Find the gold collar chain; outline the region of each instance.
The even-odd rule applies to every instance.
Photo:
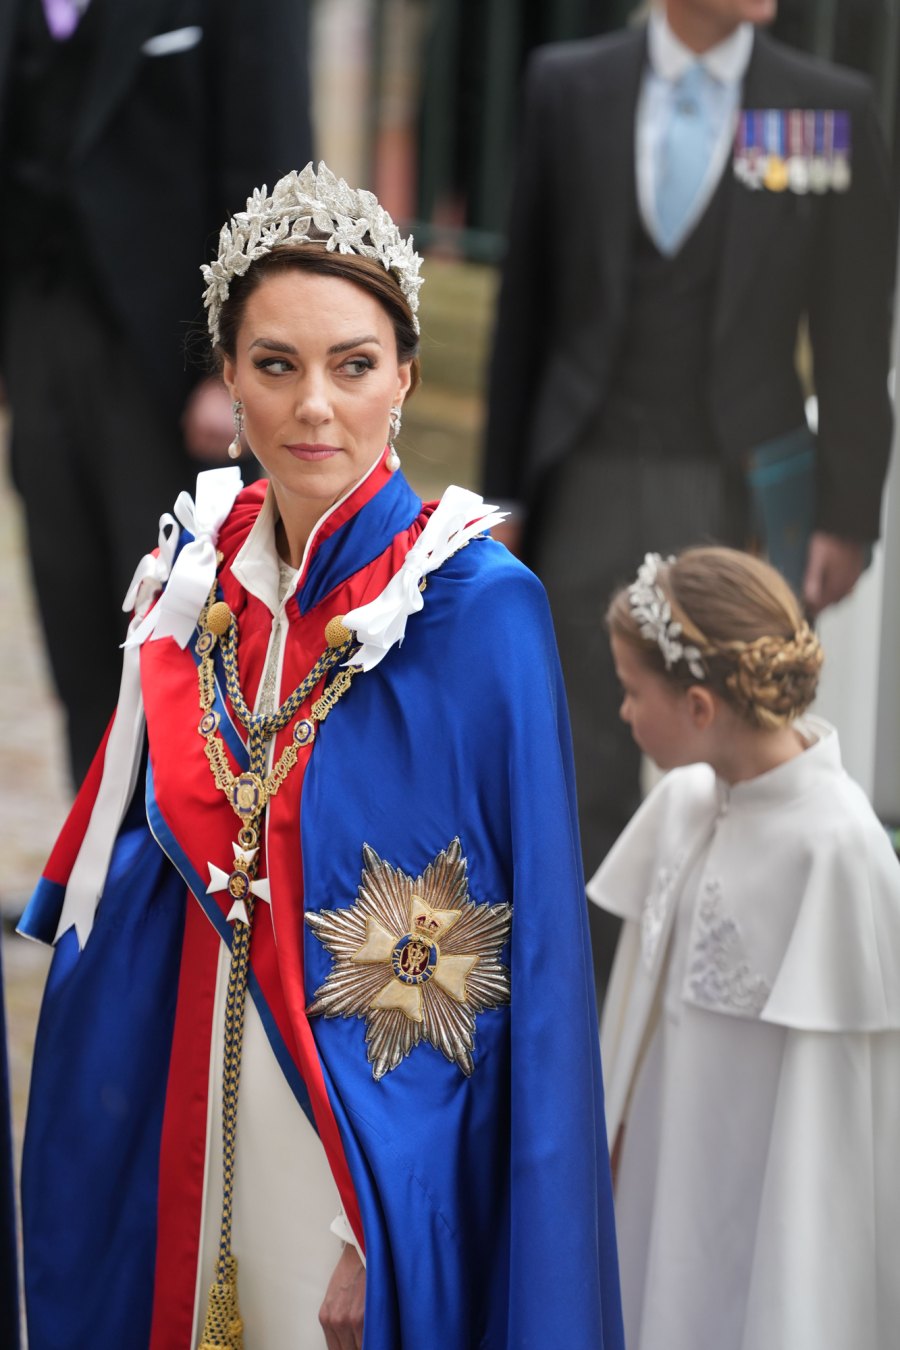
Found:
[[[200,658],[198,673],[201,718],[198,728],[216,785],[224,794],[241,822],[239,842],[249,850],[258,847],[258,824],[264,810],[297,762],[300,750],[313,742],[317,728],[349,688],[357,669],[345,666],[311,707],[309,717],[297,719],[292,738],[269,773],[265,773],[266,749],[273,736],[286,727],[324,675],[340,661],[352,655],[354,638],[339,618],[332,619],[325,628],[327,647],[305,678],[277,710],[269,714],[251,714],[242,693],[238,669],[235,619],[225,602],[215,600],[215,587],[199,619],[201,633],[194,648]],[[230,768],[219,731],[221,715],[214,711],[215,691],[214,652],[217,641],[222,654],[228,695],[235,715],[249,733],[250,768],[237,775]]]

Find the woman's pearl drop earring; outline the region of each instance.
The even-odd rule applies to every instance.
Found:
[[[227,448],[228,456],[233,460],[239,459],[242,452],[242,443],[241,439],[243,428],[243,403],[239,400],[233,400],[232,411],[234,427],[234,438]]]
[[[400,433],[402,422],[401,408],[395,404],[390,410],[389,431],[389,451],[385,461],[388,468],[392,473],[399,469],[401,461],[394,444]]]

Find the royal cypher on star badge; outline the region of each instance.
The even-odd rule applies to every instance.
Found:
[[[510,975],[497,957],[509,937],[512,915],[510,904],[476,904],[469,899],[466,861],[457,838],[415,879],[385,862],[366,844],[363,848],[364,868],[356,902],[345,909],[308,913],[305,920],[335,961],[308,1010],[310,1015],[365,1018],[367,1055],[376,1081],[393,1069],[421,1042],[427,1041],[469,1077],[474,1067],[475,1014],[510,1002]]]

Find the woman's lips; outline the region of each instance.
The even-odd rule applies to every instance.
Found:
[[[324,444],[299,443],[287,445],[286,448],[290,454],[301,460],[312,461],[324,460],[332,457],[340,452],[340,447]]]

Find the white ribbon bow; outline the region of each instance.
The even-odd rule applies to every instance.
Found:
[[[196,506],[188,493],[182,492],[176,501],[174,511],[178,521],[195,537],[182,549],[168,575],[168,583],[159,602],[126,639],[125,648],[141,645],[145,641],[171,636],[183,649],[191,637],[201,610],[207,599],[216,574],[216,545],[219,531],[243,485],[239,467],[227,467],[202,472],[197,477]],[[145,558],[136,573],[137,587],[147,574],[139,577]]]
[[[159,518],[158,552],[145,554],[138,565],[122,603],[122,609],[127,613],[134,612],[139,619],[143,618],[149,605],[168,580],[180,535],[180,527],[172,514],[167,512]]]
[[[377,666],[394,644],[402,644],[409,616],[422,610],[424,603],[419,587],[423,577],[438,568],[475,535],[489,530],[506,518],[507,513],[485,504],[480,495],[457,486],[450,486],[407,555],[401,567],[377,598],[343,616],[344,625],[354,632],[362,647],[346,664],[368,671]]]

